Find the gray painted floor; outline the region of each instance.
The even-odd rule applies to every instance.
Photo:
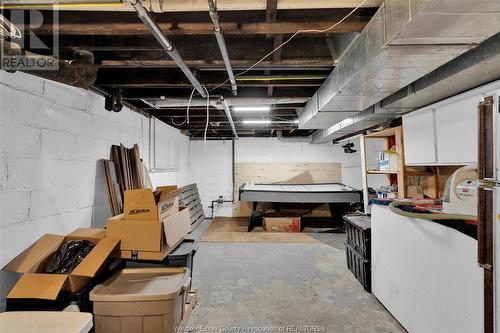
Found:
[[[234,243],[201,243],[195,258],[193,273],[193,286],[198,289],[198,304],[192,314],[188,324],[191,332],[406,332],[372,295],[366,292],[346,267],[343,242],[346,240],[343,234],[314,234],[323,243],[299,244]],[[193,235],[198,237],[210,221],[206,221]],[[306,330],[301,330],[306,326],[313,326]],[[281,328],[292,326],[287,330]]]

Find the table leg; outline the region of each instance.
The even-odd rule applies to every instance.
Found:
[[[249,218],[248,228],[248,232],[252,231],[255,226],[256,226],[257,214],[256,210],[257,208],[257,203],[258,202],[254,201],[252,203],[252,210],[251,214]]]
[[[342,228],[344,224],[343,219],[343,215],[344,215],[349,212],[350,208],[350,203],[344,203],[340,202],[342,203],[329,203],[329,207],[332,218],[333,226],[331,227],[338,228]]]

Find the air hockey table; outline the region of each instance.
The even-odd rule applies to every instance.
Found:
[[[252,202],[252,213],[249,219],[248,231],[251,231],[255,226],[260,225],[262,217],[258,215],[256,210],[259,203],[303,203],[328,204],[332,218],[335,221],[342,224],[342,216],[347,213],[352,205],[363,202],[363,192],[340,183],[302,184],[256,184],[246,183],[241,186],[239,190],[239,200],[242,201]]]

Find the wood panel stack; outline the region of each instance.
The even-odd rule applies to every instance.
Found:
[[[192,184],[180,188],[181,192],[179,199],[179,204],[189,209],[191,224],[193,229],[197,227],[205,218],[203,208],[199,194],[196,184]]]
[[[140,155],[137,143],[131,148],[127,148],[122,145],[113,145],[111,148],[110,160],[103,160],[104,171],[106,178],[106,184],[111,212],[113,216],[123,213],[123,198],[125,190],[152,188],[148,172]]]

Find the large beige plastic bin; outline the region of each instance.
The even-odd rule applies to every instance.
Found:
[[[94,320],[95,333],[173,333],[181,321],[183,315],[185,294],[189,292],[187,289],[190,284],[189,269],[185,268],[157,267],[159,268],[135,268],[123,269],[103,284],[98,285],[90,292],[90,298],[93,302]]]

